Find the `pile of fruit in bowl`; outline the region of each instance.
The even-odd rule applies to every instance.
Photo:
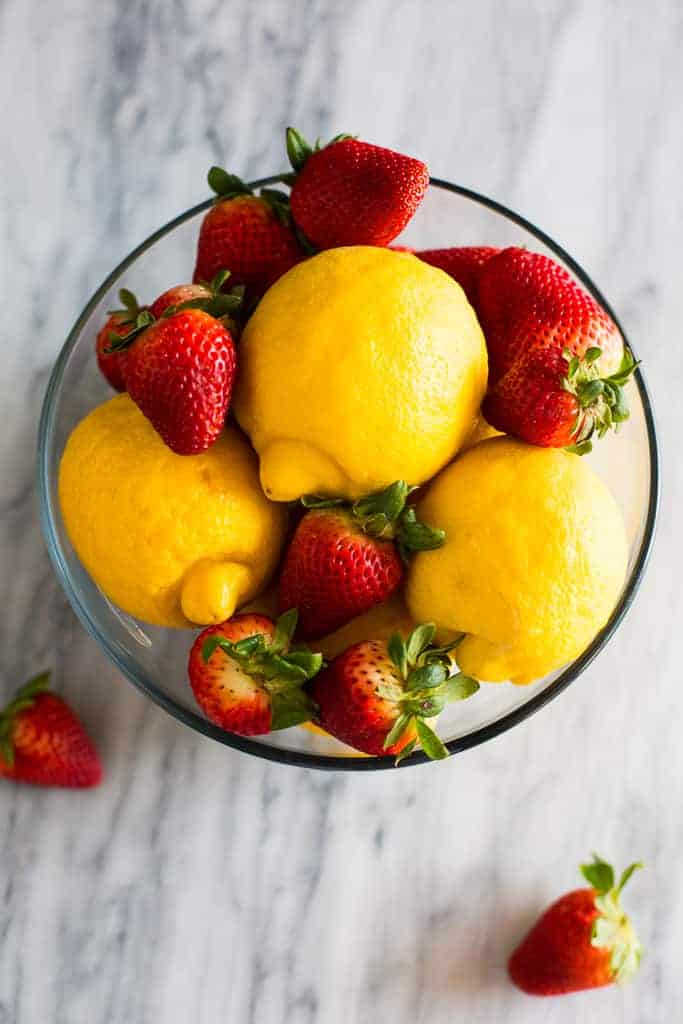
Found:
[[[518,247],[464,246],[416,251],[394,243],[419,208],[430,180],[422,162],[344,135],[314,148],[290,128],[286,146],[292,167],[279,188],[255,193],[237,177],[214,167],[208,177],[217,199],[203,219],[187,280],[143,301],[126,289],[99,331],[93,356],[117,395],[85,415],[65,444],[59,475],[59,497],[65,529],[82,564],[109,601],[139,622],[187,631],[187,686],[206,718],[228,733],[251,737],[296,727],[323,731],[359,753],[403,759],[418,749],[435,760],[449,753],[439,735],[439,716],[448,705],[477,700],[492,683],[529,684],[579,657],[608,621],[621,595],[627,571],[628,545],[620,507],[584,456],[629,417],[626,393],[636,364],[611,317],[562,266],[545,254]]]

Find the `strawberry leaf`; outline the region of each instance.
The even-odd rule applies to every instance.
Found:
[[[288,728],[310,720],[316,712],[315,704],[301,688],[291,688],[271,695],[271,731],[275,731]]]
[[[405,643],[402,636],[398,633],[394,633],[390,638],[387,645],[387,649],[390,657],[403,680],[408,674],[408,655]]]
[[[382,491],[357,500],[354,504],[352,510],[355,517],[361,521],[378,514],[383,515],[388,523],[392,523],[397,520],[404,508],[406,500],[411,489],[403,480],[398,480]]]
[[[329,497],[316,495],[305,495],[300,498],[300,502],[303,507],[312,510],[319,510],[343,506],[345,503],[343,499]]]
[[[271,652],[279,653],[287,649],[291,641],[295,631],[298,619],[298,608],[292,608],[280,615],[276,622],[276,627],[270,645]]]
[[[10,770],[14,765],[14,745],[8,732],[8,735],[0,734],[0,758]]]
[[[371,536],[396,540],[402,559],[407,562],[410,552],[420,550],[431,550],[442,546],[445,540],[445,532],[418,521],[415,510],[412,506],[406,506],[406,499],[416,489],[399,479],[383,491],[358,499],[352,507],[352,513],[364,532]]]
[[[17,690],[16,694],[16,698],[21,699],[32,698],[49,690],[50,671],[46,670],[36,675],[30,679]]]
[[[230,174],[223,169],[217,166],[212,166],[207,175],[207,180],[210,187],[220,200],[233,198],[244,195],[253,195],[252,190],[236,175]]]
[[[644,866],[642,862],[634,862],[626,868],[622,874],[617,887],[617,892],[620,893],[628,882],[636,870],[641,870]]]
[[[399,549],[405,562],[410,553],[416,551],[433,550],[442,546],[445,542],[446,536],[445,531],[418,521],[414,507],[407,507],[402,513],[400,517],[397,534]]]
[[[109,334],[109,346],[104,350],[106,354],[122,351],[130,347],[132,344],[143,331],[154,322],[154,318],[148,310],[141,310],[130,329],[125,335],[120,335],[112,330]]]
[[[367,535],[376,539],[382,538],[389,539],[393,539],[393,533],[391,529],[391,522],[383,512],[378,512],[370,515],[361,522],[362,529]]]
[[[409,726],[413,718],[412,714],[405,712],[401,712],[396,719],[392,727],[389,731],[386,737],[383,745],[385,750],[390,749],[402,737]]]
[[[444,710],[445,704],[445,699],[435,690],[424,690],[415,694],[415,699],[403,704],[406,709],[410,710],[415,714],[417,718],[428,718],[437,716]]]
[[[467,699],[479,691],[480,685],[478,681],[462,673],[458,673],[447,680],[440,692],[442,693],[446,701],[450,703],[462,700]]]
[[[607,378],[607,380],[619,386],[623,386],[628,380],[640,364],[640,361],[636,361],[629,349],[625,346],[620,366],[618,370]]]
[[[591,440],[585,440],[578,443],[566,447],[565,451],[581,456],[588,454],[592,451],[593,446]]]
[[[296,173],[300,172],[306,162],[313,153],[313,149],[301,133],[296,129],[291,126],[286,129],[286,149],[288,158],[293,169]]]
[[[434,688],[442,685],[447,680],[447,672],[443,665],[436,663],[431,663],[418,668],[410,672],[406,682],[406,689],[408,692]]]
[[[220,269],[208,283],[209,290],[215,294],[222,290],[223,286],[231,275],[230,269]]]
[[[396,756],[395,761],[395,766],[398,767],[413,751],[417,744],[417,739],[413,739],[401,749]]]
[[[606,862],[596,854],[593,854],[593,862],[589,864],[584,864],[580,866],[581,873],[593,888],[600,894],[606,893],[614,887],[614,871],[611,865]]]
[[[301,668],[305,674],[306,680],[312,679],[322,668],[324,661],[323,657],[321,653],[314,653],[307,649],[297,650],[289,650],[286,656],[287,662]]]
[[[292,221],[289,200],[287,194],[279,190],[266,188],[260,190],[260,195],[279,222],[285,226],[291,226]]]
[[[348,133],[339,133],[331,139],[327,146],[330,146],[343,141],[357,138],[358,137]]]
[[[271,683],[270,692],[275,692],[292,684],[300,686],[306,681],[306,671],[297,664],[288,661],[287,657],[268,650],[268,654],[263,656],[258,665],[255,664],[252,670],[254,674],[260,674],[265,683]]]
[[[5,709],[4,715],[9,710],[10,713],[8,717],[13,717],[30,708],[34,705],[35,701],[31,697],[18,698],[18,697],[13,700],[8,709]]]
[[[425,722],[418,718],[415,723],[418,739],[422,749],[429,759],[434,760],[444,759],[449,756],[449,752],[441,740]]]
[[[117,315],[120,324],[132,323],[137,317],[141,309],[135,295],[129,289],[121,288],[118,293],[118,297],[122,308],[110,310],[107,311],[109,315]]]
[[[407,640],[407,655],[410,665],[415,665],[419,657],[432,642],[436,632],[436,626],[432,623],[425,623],[418,626],[412,631]]]
[[[0,713],[0,756],[7,766],[11,768],[14,763],[14,747],[12,738],[16,717],[23,711],[27,710],[33,706],[37,697],[49,690],[50,671],[44,671],[31,678],[24,684],[18,688],[12,700]]]
[[[577,388],[577,396],[582,407],[587,407],[593,405],[604,392],[604,382],[600,379],[593,379],[579,384]]]

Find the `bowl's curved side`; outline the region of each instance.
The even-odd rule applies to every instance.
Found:
[[[86,323],[104,296],[131,265],[155,243],[184,223],[210,207],[210,199],[181,214],[157,230],[131,252],[107,277],[89,300],[70,332],[51,372],[42,407],[38,433],[37,474],[41,524],[51,561],[60,582],[80,622],[130,682],[171,715],[212,739],[241,751],[276,762],[324,770],[369,771],[391,768],[395,764],[392,757],[375,758],[327,755],[276,747],[223,731],[161,691],[149,677],[136,666],[124,646],[103,635],[72,581],[57,530],[50,495],[50,454],[54,437],[54,412],[65,367]],[[535,713],[569,686],[593,660],[614,633],[633,601],[647,564],[653,543],[659,500],[660,475],[657,436],[651,400],[643,374],[638,368],[634,376],[642,407],[647,435],[650,473],[648,503],[642,537],[624,593],[608,622],[584,653],[540,692],[495,720],[445,744],[451,753],[466,750],[501,734]],[[585,271],[557,242],[526,219],[497,201],[466,188],[432,177],[431,185],[475,202],[499,214],[536,238],[570,268],[587,289],[608,311],[631,347],[611,306]],[[422,751],[416,751],[403,764],[422,764],[428,760]],[[253,188],[278,183],[279,175],[252,182]]]

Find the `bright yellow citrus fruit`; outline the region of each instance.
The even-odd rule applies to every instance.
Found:
[[[414,555],[406,590],[407,607],[416,621],[435,621],[443,634],[466,633],[456,653],[461,670],[483,681],[529,683],[578,656],[608,620],[622,589],[627,568],[628,548],[622,516],[613,496],[584,459],[563,450],[535,447],[505,436],[482,442],[461,456],[435,479],[418,508],[419,519],[446,530],[447,538],[443,548]]]
[[[121,394],[95,409],[80,422],[69,438],[61,461],[59,487],[62,514],[72,543],[86,569],[107,596],[124,611],[155,626],[184,627],[221,622],[262,589],[277,563],[286,530],[287,510],[266,500],[259,483],[257,460],[247,441],[233,426],[228,428],[208,451],[191,457],[173,454],[129,397]]]
[[[353,619],[334,632],[316,642],[315,646],[327,660],[332,660],[352,645],[369,640],[388,640],[393,633],[398,632],[407,637],[415,625],[409,615],[402,599],[397,593],[387,600],[370,608],[367,612]]]
[[[475,422],[471,431],[468,435],[460,449],[461,453],[485,440],[501,435],[501,432],[489,424],[481,414]]]
[[[350,247],[328,250],[294,267],[266,293],[244,331],[240,347],[240,371],[234,409],[259,454],[261,479],[266,494],[277,501],[294,500],[307,493],[328,494],[353,498],[384,488],[399,478],[416,485],[429,479],[454,456],[472,428],[487,384],[487,355],[482,331],[460,287],[446,274],[411,255],[380,248]]]

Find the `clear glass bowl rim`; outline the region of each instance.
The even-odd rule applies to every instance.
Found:
[[[113,269],[86,304],[70,332],[52,369],[43,403],[38,431],[37,476],[41,524],[50,558],[59,580],[80,622],[130,682],[175,718],[201,733],[225,745],[268,760],[302,767],[341,771],[372,771],[394,767],[393,757],[333,756],[282,749],[224,731],[159,690],[152,680],[136,669],[132,660],[123,649],[116,649],[98,627],[71,582],[66,560],[60,544],[49,499],[49,458],[57,397],[65,365],[91,313],[114,282],[142,254],[164,236],[212,205],[213,199],[208,199],[177,216],[149,236]],[[588,666],[607,643],[621,622],[632,603],[643,576],[652,548],[659,504],[660,464],[656,428],[651,400],[642,371],[639,367],[634,375],[643,409],[649,449],[650,483],[647,513],[642,542],[622,596],[607,623],[585,651],[542,691],[498,719],[446,744],[451,754],[477,746],[503,733],[532,715],[565,690]],[[503,216],[534,236],[559,257],[612,317],[632,351],[632,347],[613,309],[586,272],[553,238],[522,216],[495,200],[468,188],[437,178],[430,178],[430,186],[462,196]],[[420,750],[405,760],[403,766],[427,763],[428,759]],[[281,178],[277,175],[251,182],[253,188],[277,184]]]

